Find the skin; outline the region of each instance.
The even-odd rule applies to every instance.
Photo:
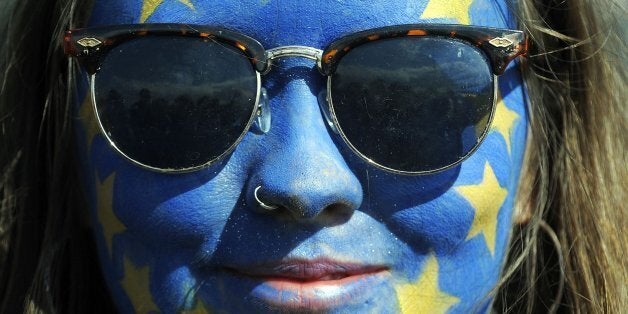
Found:
[[[459,166],[437,174],[421,176],[394,175],[372,167],[354,155],[338,137],[326,127],[316,99],[325,82],[310,60],[289,57],[276,63],[276,67],[261,80],[268,91],[273,125],[268,133],[249,131],[230,157],[201,171],[175,175],[161,174],[139,168],[115,152],[98,132],[87,94],[87,75],[79,82],[78,95],[86,100],[77,104],[77,137],[83,178],[103,272],[120,312],[230,312],[310,310],[332,312],[454,312],[485,311],[492,300],[486,296],[501,274],[512,222],[513,205],[525,144],[525,113],[521,79],[516,67],[511,67],[499,80],[499,103],[490,133],[477,152]],[[263,1],[257,3],[233,1],[106,1],[96,0],[88,26],[146,22],[169,22],[217,25],[242,32],[260,41],[267,49],[284,45],[305,45],[321,49],[336,38],[349,33],[380,26],[419,22],[468,24],[512,28],[513,21],[505,16],[506,4],[500,0],[450,1],[382,1],[305,2]],[[283,260],[331,260],[348,263],[385,265],[386,271],[335,288],[339,292],[328,299],[311,297],[304,303],[289,303],[293,290],[225,272],[223,266],[246,269],[263,262]],[[285,211],[265,211],[256,206],[252,190],[262,185],[260,195],[266,202],[285,206]]]

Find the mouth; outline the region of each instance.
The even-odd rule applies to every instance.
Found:
[[[386,284],[390,275],[388,266],[378,265],[340,262],[326,259],[310,260],[296,260],[292,259],[249,267],[224,267],[225,271],[237,280],[241,280],[256,283],[250,294],[256,302],[260,302],[269,307],[284,311],[324,311],[362,301],[367,298],[382,285]]]
[[[258,278],[267,280],[282,281],[298,283],[310,283],[339,280],[355,276],[366,275],[383,271],[388,268],[380,265],[364,265],[352,263],[343,263],[325,260],[310,261],[294,260],[266,264],[246,269],[231,268],[227,267],[226,269],[235,273],[253,278]]]

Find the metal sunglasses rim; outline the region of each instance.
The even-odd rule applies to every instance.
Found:
[[[257,111],[259,104],[261,92],[261,75],[259,71],[255,71],[257,83],[256,86],[257,90],[256,95],[256,99],[251,111],[251,115],[246,125],[239,136],[230,147],[218,156],[200,165],[191,167],[177,169],[171,168],[161,168],[148,165],[134,159],[123,152],[108,135],[103,126],[99,115],[95,95],[96,75],[98,72],[90,75],[90,96],[92,104],[92,108],[99,127],[100,132],[105,138],[110,146],[120,155],[134,164],[148,170],[160,173],[169,174],[187,173],[197,171],[208,167],[214,164],[233,152],[237,146],[242,140],[254,122],[257,115]]]

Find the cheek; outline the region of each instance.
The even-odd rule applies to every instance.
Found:
[[[419,293],[431,296],[430,310],[439,305],[437,300],[442,300],[442,306],[446,307],[457,303],[460,310],[471,304],[478,304],[498,279],[505,257],[511,229],[513,209],[521,168],[525,145],[527,121],[520,74],[512,67],[499,81],[498,101],[494,119],[487,137],[476,153],[459,167],[430,177],[389,177],[379,174],[380,180],[371,180],[371,191],[377,191],[372,195],[371,206],[379,210],[380,220],[419,256],[400,261],[408,278],[415,278],[416,266],[421,257],[428,256],[422,262],[420,279],[397,287],[397,295],[403,308],[405,303],[419,309],[422,305],[414,297]],[[438,289],[430,289],[429,280],[438,282]],[[434,274],[434,278],[429,277],[430,272]]]
[[[151,172],[141,169],[127,161],[113,151],[103,137],[99,133],[93,141],[85,163],[92,166],[81,170],[85,177],[92,175],[93,185],[88,184],[88,189],[94,188],[95,205],[92,209],[96,230],[101,229],[106,242],[111,242],[114,237],[132,243],[149,248],[153,251],[169,252],[180,254],[188,249],[197,249],[201,244],[210,245],[216,242],[233,208],[238,204],[243,181],[241,176],[231,166],[227,169],[221,165],[188,174],[170,175]],[[108,248],[111,253],[117,249],[115,245]]]
[[[455,251],[467,245],[471,242],[482,244],[478,248],[491,256],[502,256],[507,243],[525,144],[526,132],[526,117],[519,73],[513,66],[499,80],[498,99],[493,121],[486,138],[478,150],[458,167],[435,175],[420,177],[395,177],[379,174],[380,180],[370,180],[370,188],[372,192],[371,206],[380,210],[377,214],[388,224],[390,228],[418,251],[435,250],[443,253]]]
[[[106,139],[99,133],[97,123],[91,109],[91,102],[87,100],[76,108],[78,119],[75,130],[82,178],[103,273],[118,307],[124,312],[133,309],[139,312],[160,308],[173,309],[180,305],[197,283],[187,267],[202,256],[211,256],[217,247],[224,228],[234,208],[241,205],[240,192],[244,183],[244,167],[236,166],[250,164],[249,155],[235,153],[222,163],[194,173],[175,175],[160,174],[140,169],[113,151]],[[79,92],[86,89],[84,83],[79,83]]]
[[[222,172],[218,175],[207,173],[201,173],[173,176],[145,172],[133,166],[121,166],[110,175],[115,178],[112,205],[115,213],[137,240],[153,250],[179,252],[187,248],[192,249],[197,248],[204,241],[215,242],[224,226],[230,210],[237,204],[241,183],[229,172]]]

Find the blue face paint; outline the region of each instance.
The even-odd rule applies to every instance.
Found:
[[[520,74],[512,65],[499,80],[499,102],[490,133],[476,153],[458,167],[432,175],[411,177],[395,175],[370,167],[352,153],[340,139],[327,128],[316,101],[326,82],[308,59],[288,58],[279,60],[271,72],[263,78],[263,86],[267,89],[273,120],[269,133],[249,132],[231,155],[208,169],[174,176],[140,169],[115,153],[97,131],[87,103],[76,107],[81,122],[77,128],[83,174],[103,271],[117,305],[122,312],[222,311],[239,312],[309,309],[334,312],[451,312],[464,313],[488,308],[491,300],[486,296],[500,275],[511,226],[513,206],[525,143],[526,118]],[[355,1],[322,5],[318,2],[269,0],[259,2],[174,0],[96,1],[88,26],[145,22],[172,22],[216,25],[242,32],[260,41],[267,49],[288,44],[322,48],[340,36],[360,30],[387,25],[422,22],[443,23],[463,23],[508,28],[513,24],[503,0]],[[259,185],[261,198],[284,206],[287,210],[266,212],[257,205],[252,192]],[[86,96],[87,85],[81,80],[78,93]]]

